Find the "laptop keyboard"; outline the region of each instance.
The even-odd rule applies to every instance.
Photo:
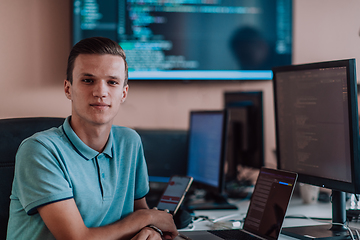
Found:
[[[207,231],[221,238],[228,240],[235,240],[239,239],[244,240],[249,240],[260,239],[258,238],[240,230],[236,231],[237,230],[209,230]]]

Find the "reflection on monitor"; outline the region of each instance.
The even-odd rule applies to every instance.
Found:
[[[292,48],[292,1],[286,0],[259,0],[255,1],[241,0],[232,1],[228,0],[210,0],[206,1],[192,0],[174,0],[170,1],[156,0],[73,0],[72,29],[73,44],[84,38],[95,36],[109,37],[117,42],[125,49],[129,66],[129,79],[146,80],[172,80],[177,79],[184,80],[250,80],[254,79],[271,80],[272,76],[271,68],[280,65],[291,64]]]
[[[358,139],[359,133],[357,99],[357,90],[355,68],[355,59],[333,61],[274,68],[274,89],[278,168],[299,173],[299,181],[310,184],[332,189],[333,193],[332,199],[333,205],[333,224],[330,231],[330,226],[302,228],[287,228],[282,231],[286,234],[304,239],[310,236],[317,237],[320,233],[322,238],[333,237],[338,233],[346,235],[344,228],[336,223],[344,224],[346,220],[345,192],[360,193],[360,176],[358,172],[359,166]]]

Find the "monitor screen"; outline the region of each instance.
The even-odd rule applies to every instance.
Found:
[[[357,101],[357,90],[355,68],[355,59],[333,61],[273,68],[274,78],[274,89],[276,130],[278,164],[278,168],[299,173],[299,181],[333,190],[333,222],[338,223],[344,223],[345,209],[345,196],[344,192],[359,193],[360,187],[358,143],[359,133]]]
[[[160,0],[73,0],[72,30],[73,44],[84,38],[95,36],[101,36],[110,38],[118,42],[122,46],[126,53],[129,66],[129,79],[140,80],[272,80],[272,75],[271,67],[291,64],[292,52],[292,1],[286,0],[259,0],[255,1],[241,0],[209,0],[205,1],[191,0],[166,1]]]
[[[151,129],[135,129],[141,138],[143,146],[144,154],[147,163],[149,178],[149,182],[158,182],[167,183],[173,175],[186,175],[187,171],[187,158],[188,138],[188,134],[186,130]]]
[[[222,148],[223,143],[224,111],[191,111],[190,116],[189,143],[188,152],[188,166],[187,175],[194,178],[194,183],[200,184],[204,187],[210,190],[213,190],[218,193],[221,193],[223,180],[223,155]]]
[[[226,175],[229,180],[236,178],[240,171],[238,166],[256,169],[259,169],[264,166],[264,144],[263,121],[263,100],[261,91],[242,92],[224,92],[224,105],[227,115],[226,119],[225,150],[225,162],[226,160],[228,170]]]

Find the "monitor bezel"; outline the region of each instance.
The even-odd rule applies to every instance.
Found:
[[[340,191],[352,193],[360,193],[360,176],[356,170],[360,168],[359,153],[359,135],[358,108],[356,72],[356,63],[355,59],[342,59],[344,60],[339,60],[320,62],[304,64],[283,66],[273,68],[273,80],[275,127],[276,135],[277,157],[277,165],[278,169],[287,170],[289,169],[283,168],[282,169],[279,144],[279,121],[277,121],[277,111],[278,113],[277,104],[277,73],[281,72],[300,71],[310,69],[312,69],[342,67],[346,67],[347,76],[348,112],[349,113],[348,118],[349,122],[351,165],[351,173],[352,175],[351,182],[346,182],[328,178],[299,173],[298,181],[309,184]]]

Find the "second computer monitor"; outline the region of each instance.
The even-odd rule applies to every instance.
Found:
[[[188,154],[188,168],[187,175],[194,178],[194,183],[199,185],[203,188],[221,193],[223,189],[223,142],[224,120],[224,111],[191,111],[190,116],[189,141]]]

